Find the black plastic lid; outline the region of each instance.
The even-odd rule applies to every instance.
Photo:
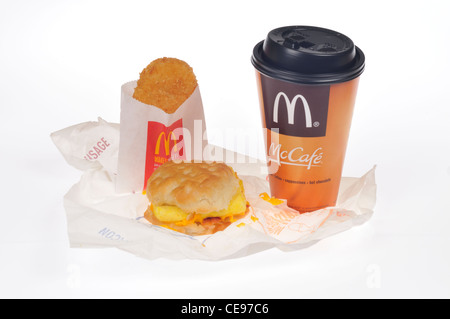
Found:
[[[347,36],[332,30],[310,26],[286,26],[270,31],[265,41],[259,42],[254,48],[251,61],[256,69],[267,76],[291,82],[309,84],[327,84],[345,82],[357,77],[364,71],[365,58],[363,53]]]

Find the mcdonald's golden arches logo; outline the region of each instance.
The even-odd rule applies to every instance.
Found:
[[[182,144],[184,144],[183,135],[178,136],[173,132],[179,128],[183,128],[182,119],[180,119],[168,126],[158,122],[149,121],[147,131],[147,147],[146,152],[145,173],[144,190],[146,182],[156,168],[174,157],[174,159],[185,159],[184,150]]]
[[[164,146],[165,154],[166,156],[170,156],[171,152],[170,145],[170,140],[174,141],[173,146],[173,151],[177,152],[178,151],[177,146],[177,138],[173,132],[174,131],[170,131],[166,137],[166,131],[165,133],[164,131],[160,133],[156,143],[155,150],[155,155],[159,155],[160,151],[161,141],[162,138],[164,141]]]

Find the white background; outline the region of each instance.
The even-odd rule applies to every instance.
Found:
[[[450,67],[449,23],[450,1],[412,1],[271,1],[46,1],[0,0],[0,138],[1,151],[0,254],[0,297],[7,298],[109,298],[335,298],[413,298],[450,297],[450,207],[448,200],[450,193],[450,115],[449,81]],[[49,138],[51,132],[99,117],[111,122],[120,122],[120,86],[125,82],[137,79],[141,70],[154,59],[165,56],[181,58],[193,66],[201,88],[208,129],[218,132],[239,128],[255,137],[251,155],[261,156],[260,120],[254,73],[250,60],[253,46],[273,28],[293,24],[322,26],[347,34],[366,54],[366,69],[361,78],[344,170],[344,176],[360,176],[377,164],[378,197],[374,216],[365,224],[321,241],[305,249],[287,253],[273,249],[243,258],[214,262],[190,260],[174,261],[162,259],[150,261],[116,249],[70,249],[67,237],[63,196],[82,174],[66,163]],[[233,144],[236,137],[230,132],[231,141],[214,140],[219,144]]]

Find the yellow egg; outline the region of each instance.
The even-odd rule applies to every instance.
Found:
[[[240,188],[237,192],[232,199],[227,209],[222,210],[205,214],[195,214],[189,221],[187,220],[188,214],[176,206],[165,205],[163,206],[152,206],[152,210],[155,217],[159,220],[163,222],[171,222],[175,223],[179,226],[194,222],[202,222],[204,218],[213,217],[219,217],[223,219],[230,217],[232,222],[233,220],[234,222],[233,215],[240,214],[244,213],[246,210],[247,202],[244,194],[242,184]]]
[[[153,209],[153,213],[158,220],[165,222],[175,222],[180,221],[186,219],[186,218],[188,214],[186,213],[176,206],[154,206]]]

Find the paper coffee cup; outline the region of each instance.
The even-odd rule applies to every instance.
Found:
[[[364,69],[365,59],[363,52],[345,35],[328,29],[308,26],[287,26],[270,31],[266,39],[255,46],[252,58],[252,63],[256,69],[257,82],[266,147],[271,195],[279,198],[286,199],[289,206],[301,212],[307,212],[335,205],[339,188],[359,78]]]

